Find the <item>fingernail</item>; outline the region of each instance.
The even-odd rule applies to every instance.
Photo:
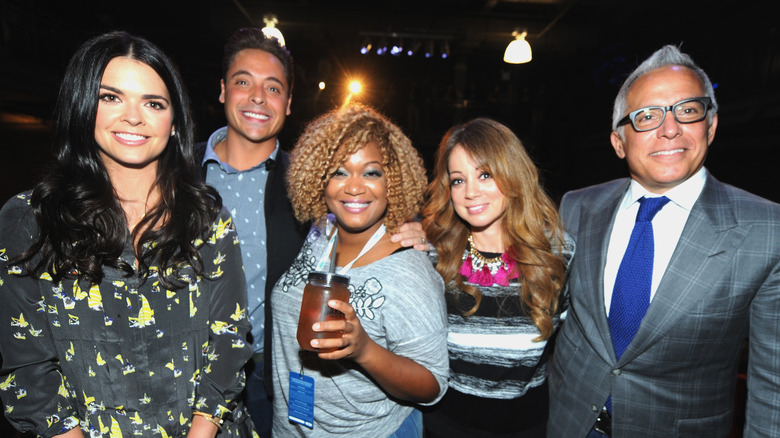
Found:
[[[320,329],[320,323],[314,323],[313,326],[313,330],[315,330],[315,331]]]

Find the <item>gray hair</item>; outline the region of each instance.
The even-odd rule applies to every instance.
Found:
[[[612,126],[614,131],[617,131],[621,138],[624,139],[624,126],[618,127],[617,124],[626,114],[628,105],[627,98],[630,87],[641,77],[651,71],[670,65],[676,65],[688,68],[694,72],[699,79],[704,89],[706,96],[711,99],[711,107],[708,116],[708,123],[712,123],[713,117],[717,112],[718,106],[715,97],[713,85],[707,75],[693,60],[689,55],[681,52],[678,47],[671,45],[666,45],[655,52],[638,66],[628,77],[623,84],[615,100],[613,109]]]

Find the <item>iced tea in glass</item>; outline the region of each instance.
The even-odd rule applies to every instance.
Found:
[[[342,336],[341,332],[316,332],[312,330],[312,325],[316,322],[335,320],[343,320],[346,316],[341,312],[328,306],[328,300],[340,300],[348,303],[350,295],[348,288],[349,282],[349,276],[332,273],[314,271],[309,273],[307,284],[304,289],[299,318],[297,333],[297,339],[301,348],[305,350],[323,352],[335,351],[335,349],[317,349],[311,346],[311,339],[339,338]]]

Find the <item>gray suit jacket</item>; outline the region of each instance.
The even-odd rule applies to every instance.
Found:
[[[578,247],[568,284],[571,302],[568,316],[559,335],[549,371],[551,405],[547,436],[554,438],[585,438],[610,393],[613,407],[613,437],[727,437],[733,414],[737,367],[744,340],[750,339],[746,437],[780,437],[780,205],[720,182],[708,175],[705,186],[690,214],[672,258],[636,336],[618,362],[615,355],[604,306],[603,277],[608,242],[617,207],[630,182],[626,178],[567,193],[560,206],[566,229],[574,238]]]

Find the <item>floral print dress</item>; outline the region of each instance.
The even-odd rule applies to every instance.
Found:
[[[22,267],[9,264],[9,259],[30,246],[38,232],[27,192],[10,200],[0,213],[0,352],[3,361],[0,370],[0,393],[7,418],[18,429],[46,437],[58,434],[80,425],[85,436],[114,438],[131,436],[162,437],[186,436],[191,424],[192,414],[196,409],[225,419],[220,436],[251,436],[252,423],[239,399],[244,383],[243,365],[252,354],[244,338],[250,329],[246,314],[245,282],[236,234],[229,214],[223,210],[207,236],[196,242],[204,267],[204,277],[196,276],[191,266],[181,267],[175,275],[188,285],[173,291],[161,286],[156,266],[151,266],[145,280],[105,266],[103,280],[98,284],[86,284],[68,276],[55,284],[48,273],[27,276]],[[135,260],[129,238],[121,257],[134,267]]]

